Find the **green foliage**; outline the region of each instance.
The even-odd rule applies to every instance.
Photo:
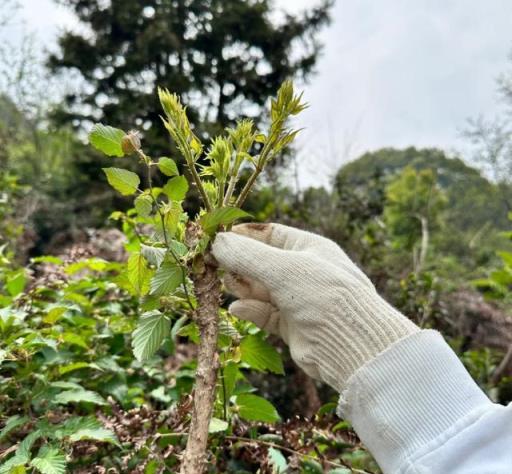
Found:
[[[146,360],[153,356],[161,345],[165,337],[169,336],[170,330],[169,318],[156,310],[143,314],[133,334],[133,351],[136,358],[141,361]]]
[[[252,368],[257,370],[268,371],[278,374],[284,374],[284,371],[281,358],[276,349],[262,338],[260,333],[256,335],[250,335],[244,338],[240,344],[241,360],[246,363]]]
[[[410,250],[422,235],[422,218],[426,221],[428,232],[439,223],[440,213],[446,205],[446,198],[438,186],[435,174],[429,169],[418,171],[411,167],[405,167],[397,177],[386,186],[386,204],[384,212],[384,217],[391,232],[401,245]]]
[[[66,470],[66,465],[65,456],[57,449],[43,445],[40,449],[36,457],[31,460],[30,465],[34,467],[43,474],[64,474]]]
[[[108,156],[122,157],[124,154],[122,147],[122,140],[125,134],[122,130],[107,126],[100,123],[94,125],[89,135],[90,144],[99,151]]]
[[[137,174],[127,170],[118,168],[104,168],[103,170],[107,177],[109,184],[117,191],[123,195],[127,196],[135,194],[137,190],[140,183],[140,180]]]
[[[243,419],[251,421],[260,421],[272,423],[278,421],[280,417],[273,405],[263,398],[252,394],[241,394],[236,397],[236,404],[238,413]]]
[[[228,225],[234,222],[235,220],[244,218],[249,216],[248,213],[240,209],[232,207],[225,207],[216,209],[211,212],[204,215],[201,219],[201,224],[204,230],[208,234],[214,234],[218,230],[219,226]]]
[[[158,161],[158,167],[161,172],[165,175],[168,176],[174,176],[179,174],[178,169],[176,163],[172,159],[164,157],[161,157]]]

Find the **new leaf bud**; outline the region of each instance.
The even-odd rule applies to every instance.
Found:
[[[124,135],[121,141],[121,146],[124,153],[128,155],[136,152],[141,149],[141,144],[140,135],[138,131],[133,130]]]

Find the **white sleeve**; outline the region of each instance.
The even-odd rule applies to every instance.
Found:
[[[354,373],[340,399],[338,413],[350,421],[361,439],[375,458],[385,474],[512,474],[512,403],[506,407],[492,403],[476,384],[461,363],[456,355],[437,331],[423,330],[397,342]]]

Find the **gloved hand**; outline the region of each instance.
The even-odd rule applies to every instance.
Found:
[[[239,318],[251,321],[264,330],[282,337],[289,346],[292,358],[307,374],[328,384],[341,393],[344,389],[349,378],[357,369],[374,358],[393,343],[419,330],[419,328],[381,298],[368,278],[333,241],[314,234],[278,224],[243,224],[234,227],[232,231],[218,234],[213,246],[213,255],[226,271],[225,284],[228,290],[240,299],[231,304],[229,311]]]

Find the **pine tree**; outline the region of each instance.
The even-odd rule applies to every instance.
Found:
[[[59,39],[60,52],[50,55],[48,62],[53,72],[78,71],[84,85],[83,93],[66,96],[65,106],[55,115],[58,120],[86,128],[89,123],[100,120],[125,128],[136,127],[144,131],[150,143],[158,143],[161,148],[151,152],[163,152],[168,145],[158,112],[156,85],[181,94],[190,105],[188,112],[194,122],[204,124],[196,132],[205,138],[232,123],[233,118],[242,115],[254,117],[257,123],[265,100],[287,78],[307,78],[313,70],[320,48],[316,33],[328,22],[332,0],[325,0],[301,14],[286,14],[277,22],[278,11],[272,0],[109,0],[58,0],[72,9],[85,28],[63,33]]]

